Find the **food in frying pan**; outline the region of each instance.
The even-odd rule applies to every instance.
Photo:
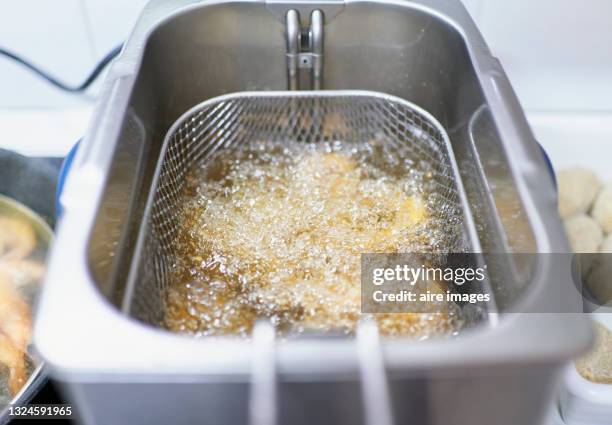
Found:
[[[254,143],[242,148],[223,152],[207,165],[193,169],[188,178],[187,201],[183,210],[178,239],[178,253],[167,295],[166,327],[174,331],[199,335],[237,334],[248,336],[257,318],[268,317],[279,332],[330,331],[352,333],[360,317],[360,253],[421,252],[436,249],[441,237],[439,223],[431,216],[429,200],[430,176],[419,167],[407,165],[399,158],[387,155],[372,142],[363,144]],[[375,315],[382,335],[405,335],[421,338],[453,332],[459,328],[461,321],[456,304],[445,304],[432,314],[385,314]],[[444,284],[436,284],[430,290],[444,293]]]
[[[15,395],[26,381],[27,377],[27,368],[26,364],[27,348],[30,339],[31,323],[31,313],[29,307],[26,303],[18,294],[12,284],[6,276],[0,274],[0,363],[9,369],[9,374],[7,382],[9,390],[11,395]]]
[[[29,217],[16,207],[16,203],[0,197],[0,407],[6,404],[20,391],[34,370],[37,362],[30,354],[28,350],[31,339],[32,317],[31,304],[45,271],[42,261],[49,241],[38,234]]]
[[[19,260],[25,258],[32,252],[36,244],[36,236],[34,231],[28,223],[21,219],[6,217],[0,217],[0,253],[4,261]]]

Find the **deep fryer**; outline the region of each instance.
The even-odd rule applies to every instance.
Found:
[[[505,74],[459,0],[385,1],[212,1],[160,0],[149,3],[107,79],[102,100],[76,158],[62,198],[63,211],[38,314],[35,338],[38,349],[67,389],[86,423],[193,423],[207,418],[209,423],[381,423],[529,425],[539,423],[553,397],[559,375],[568,361],[587,347],[591,338],[587,320],[568,314],[541,314],[558,285],[571,285],[570,270],[543,258],[529,282],[517,286],[515,280],[499,276],[492,282],[500,317],[453,339],[421,342],[381,339],[366,326],[355,339],[314,336],[276,343],[266,327],[256,327],[252,341],[229,338],[197,339],[172,334],[146,323],[148,318],[129,309],[154,290],[136,290],[134,272],[141,258],[142,226],[147,221],[166,134],[180,116],[200,103],[229,93],[320,89],[334,91],[358,90],[381,93],[411,102],[429,112],[446,129],[471,229],[481,250],[491,252],[570,252],[557,215],[553,181]],[[308,42],[292,43],[296,30]],[[505,312],[516,305],[527,314]],[[160,280],[155,276],[145,281],[154,286]]]

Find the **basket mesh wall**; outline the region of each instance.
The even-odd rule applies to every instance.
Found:
[[[443,129],[425,115],[406,102],[383,95],[343,92],[339,95],[320,92],[298,95],[294,92],[281,92],[271,95],[237,94],[205,102],[182,117],[167,134],[155,182],[150,196],[148,213],[144,218],[141,230],[141,244],[131,278],[133,290],[124,304],[132,316],[149,323],[159,325],[163,317],[164,305],[164,289],[168,284],[169,271],[173,261],[173,242],[177,234],[178,222],[186,173],[196,164],[207,160],[219,149],[225,149],[250,140],[317,142],[341,140],[346,142],[376,139],[385,141],[390,152],[401,150],[402,156],[417,160],[426,159],[430,165],[439,206],[434,212],[441,221],[464,214],[455,178],[456,165],[452,163],[446,136]],[[463,230],[456,227],[449,231],[445,252],[465,251],[466,238]],[[446,220],[458,225],[456,221]]]

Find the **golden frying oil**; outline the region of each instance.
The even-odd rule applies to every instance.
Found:
[[[176,245],[177,254],[167,295],[166,327],[173,331],[198,335],[249,335],[256,319],[268,318],[282,335],[307,331],[352,333],[360,317],[360,253],[414,252],[435,250],[442,241],[441,227],[434,217],[430,164],[414,161],[395,152],[389,152],[377,143],[294,143],[254,142],[240,148],[223,151],[206,164],[194,168],[189,174]],[[462,323],[455,306],[444,306],[437,314],[385,314],[376,316],[382,335],[409,335],[418,338],[455,331]]]

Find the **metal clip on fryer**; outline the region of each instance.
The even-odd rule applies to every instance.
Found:
[[[306,31],[303,32],[300,23],[299,11],[292,9],[286,13],[286,27],[288,86],[288,90],[296,90],[305,89],[320,90],[322,86],[323,54],[323,26],[324,18],[322,10],[313,10],[310,16],[310,24]],[[300,70],[310,70],[310,78],[306,75]]]

